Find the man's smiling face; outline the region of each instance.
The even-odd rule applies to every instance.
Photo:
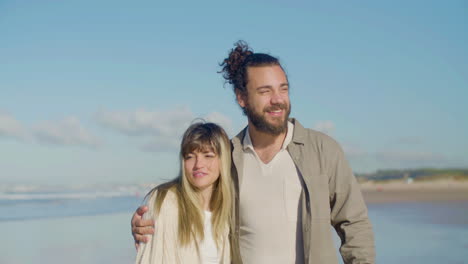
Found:
[[[247,94],[236,93],[237,100],[239,104],[243,109],[249,120],[256,129],[262,132],[274,135],[278,135],[285,132],[287,127],[287,122],[291,109],[289,98],[289,86],[287,78],[282,68],[278,65],[267,65],[269,66],[247,67],[247,73],[248,81],[246,86],[247,90]]]

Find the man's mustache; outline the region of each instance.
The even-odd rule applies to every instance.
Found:
[[[284,104],[278,104],[264,108],[264,112],[269,112],[279,110],[286,110],[288,109],[288,105],[283,103]]]

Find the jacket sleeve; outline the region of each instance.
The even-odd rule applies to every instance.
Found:
[[[360,188],[356,180],[341,148],[335,141],[336,146],[335,150],[331,157],[331,163],[329,163],[330,173],[329,185],[331,209],[331,223],[340,237],[341,241],[340,252],[345,264],[368,264],[375,263],[375,250],[373,233],[371,224],[368,218],[366,206],[361,193]]]
[[[148,212],[144,214],[143,219],[154,219],[156,222],[154,235],[148,236],[150,240],[146,243],[140,243],[140,244],[135,263],[140,264],[180,263],[178,257],[176,249],[177,249],[177,224],[178,224],[176,212],[177,208],[174,207],[171,201],[168,201],[168,196],[164,201],[159,212],[155,213],[154,210],[154,205],[156,197],[155,191],[152,196],[148,200],[147,204],[149,209]]]

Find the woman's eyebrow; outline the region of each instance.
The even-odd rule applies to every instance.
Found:
[[[206,153],[217,153],[213,150],[215,149],[210,148],[206,148],[202,150],[199,152]]]

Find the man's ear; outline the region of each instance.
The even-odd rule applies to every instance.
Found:
[[[236,92],[236,98],[237,102],[241,108],[244,108],[246,106],[247,102],[247,98],[246,94],[237,89],[236,88],[235,94]]]

